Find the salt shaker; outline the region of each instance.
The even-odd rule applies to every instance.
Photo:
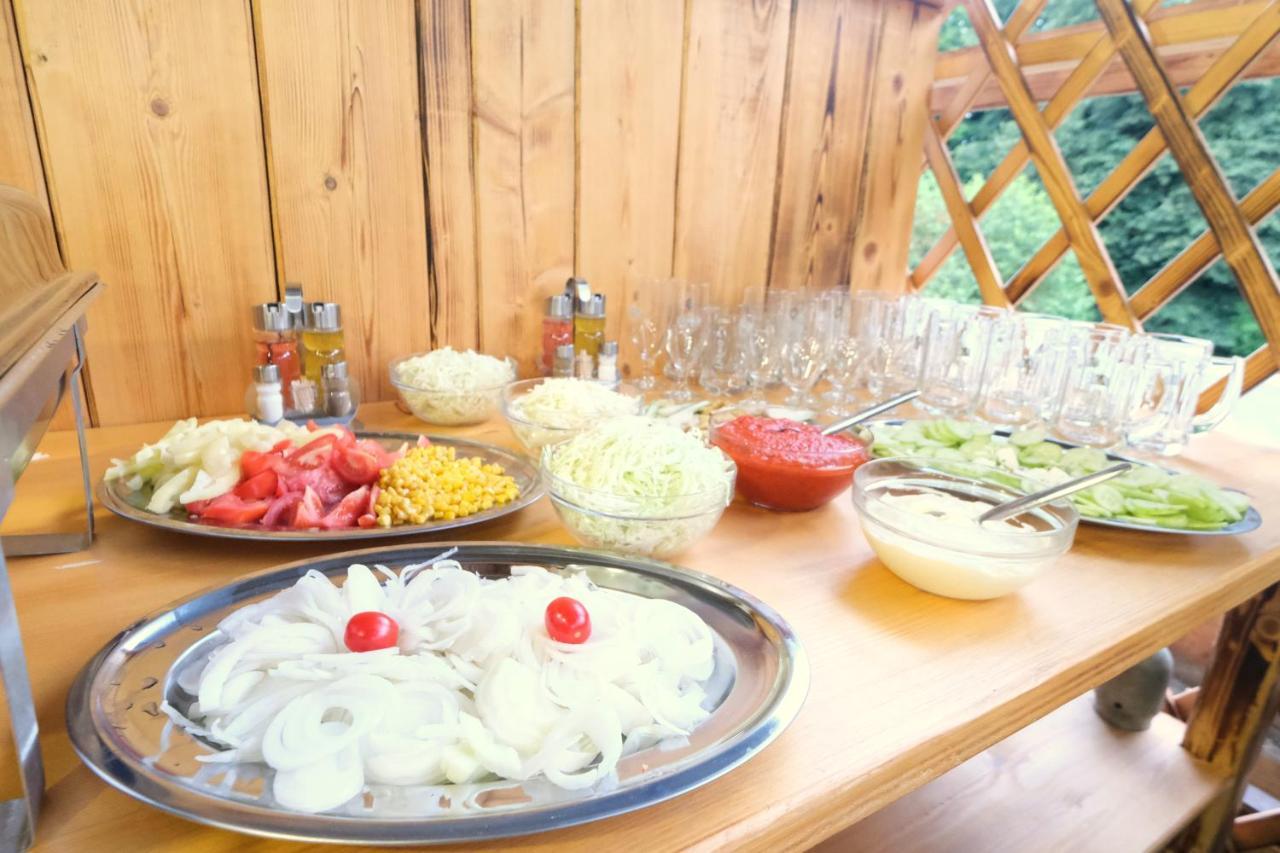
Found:
[[[254,371],[255,415],[258,420],[268,424],[275,424],[284,418],[284,403],[279,368],[274,364],[255,365]]]
[[[619,346],[616,340],[604,341],[601,346],[596,367],[597,378],[603,382],[616,382],[618,378],[618,358]]]
[[[552,376],[568,378],[574,376],[575,352],[573,344],[561,344],[556,347]]]

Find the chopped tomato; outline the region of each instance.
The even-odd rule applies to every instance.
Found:
[[[211,500],[200,515],[201,520],[225,524],[246,524],[255,522],[264,517],[270,506],[270,502],[265,500],[257,500],[245,501],[233,494],[225,494]]]
[[[317,468],[327,463],[332,453],[336,440],[333,434],[325,434],[314,439],[286,456],[287,461],[298,467],[305,468]]]
[[[430,446],[430,442],[429,438],[425,435],[419,435],[415,445],[418,447],[425,447]]]
[[[324,514],[324,509],[319,497],[313,489],[307,486],[293,515],[292,526],[297,529],[307,529],[319,527]]]
[[[369,490],[367,486],[363,486],[344,497],[340,502],[321,519],[320,527],[324,529],[347,528],[356,526],[358,517],[367,510]]]
[[[232,491],[237,496],[246,500],[259,500],[273,497],[277,494],[278,474],[269,468],[244,480]]]
[[[240,467],[243,480],[247,480],[267,470],[278,471],[284,458],[276,451],[266,452],[247,450],[242,453],[240,460]]]
[[[211,501],[209,500],[196,500],[185,505],[185,509],[193,516],[200,516]]]
[[[368,485],[376,480],[382,467],[381,448],[375,453],[359,445],[335,448],[330,460],[330,465],[342,479],[354,485]]]
[[[283,439],[271,448],[270,452],[283,454],[283,453],[292,449],[293,447],[293,442],[289,439]]]
[[[302,493],[308,487],[315,491],[323,506],[333,506],[352,490],[352,485],[341,478],[331,467],[327,465],[321,468],[296,470],[282,475],[283,491]]]
[[[376,517],[371,513],[366,513],[356,518],[357,526],[361,528],[373,528],[376,524]]]
[[[286,527],[292,525],[294,512],[303,499],[302,493],[294,492],[284,494],[271,501],[269,509],[260,522],[267,528],[278,527]]]

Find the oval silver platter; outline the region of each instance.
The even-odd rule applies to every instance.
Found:
[[[215,625],[231,611],[290,586],[309,569],[340,577],[352,562],[379,563],[394,568],[435,558],[451,545],[434,543],[362,550],[294,563],[241,578],[223,587],[195,595],[126,628],[87,664],[74,682],[67,700],[67,726],[78,756],[102,779],[137,799],[193,821],[262,836],[320,842],[383,845],[454,843],[525,835],[584,823],[644,808],[706,784],[751,758],[780,734],[798,713],[808,688],[809,668],[802,647],[783,618],[762,602],[717,578],[657,562],[575,548],[497,543],[459,543],[453,557],[468,569],[489,577],[504,577],[512,565],[538,565],[557,572],[584,571],[598,586],[677,602],[695,611],[712,628],[715,642],[715,669],[706,686],[710,717],[681,742],[660,744],[621,759],[615,775],[584,791],[566,791],[538,778],[524,782],[498,781],[468,785],[410,786],[367,785],[363,794],[335,811],[306,815],[278,808],[270,793],[270,769],[261,764],[209,765],[195,759],[215,750],[175,725],[160,707],[164,700],[183,712],[193,699],[178,683],[187,667],[198,667],[223,638]]]
[[[201,536],[258,541],[339,541],[373,539],[431,533],[479,524],[511,514],[535,502],[545,493],[537,467],[530,460],[516,452],[485,443],[452,437],[428,435],[431,443],[456,448],[459,456],[477,456],[487,463],[497,463],[515,480],[519,491],[516,500],[464,518],[432,521],[420,525],[324,530],[268,530],[254,526],[223,526],[189,521],[186,513],[179,509],[165,515],[147,511],[140,493],[128,494],[119,481],[101,481],[97,490],[100,500],[113,513],[129,520],[171,531]],[[411,446],[420,436],[416,433],[378,432],[357,431],[357,437],[375,440],[392,451],[407,441]]]
[[[1082,524],[1169,535],[1216,536],[1237,535],[1254,531],[1262,525],[1262,518],[1256,507],[1251,504],[1243,518],[1233,524],[1217,529],[1207,530],[1180,529],[1133,523],[1121,520],[1101,518],[1079,515]],[[1109,451],[1106,455],[1109,460],[1128,462],[1136,466],[1155,467],[1169,474],[1177,475],[1184,472]],[[903,419],[886,419],[865,424],[872,431],[877,425],[899,426],[907,421]],[[1068,449],[1082,446],[1049,436],[1044,439]],[[993,434],[1007,438],[1012,431],[1007,428],[996,428]],[[1219,486],[1225,490],[1245,495],[1241,490]]]

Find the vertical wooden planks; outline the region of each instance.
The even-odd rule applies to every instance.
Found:
[[[47,205],[47,196],[35,131],[13,16],[12,0],[0,0],[0,129],[0,183],[15,186],[34,196]]]
[[[430,252],[431,332],[434,346],[474,347],[478,344],[478,316],[472,117],[472,98],[469,0],[417,0],[420,88]]]
[[[481,346],[487,353],[517,357],[523,374],[534,375],[539,352],[543,298],[561,290],[574,268],[575,67],[575,12],[573,0],[521,0],[512,4],[479,2],[471,6],[475,151],[477,255]]]
[[[940,28],[947,14],[934,7],[914,3],[888,2],[878,33],[880,44],[877,67],[871,82],[871,100],[864,157],[862,198],[856,213],[850,279],[853,288],[898,292],[907,287],[909,246],[926,124],[929,120],[928,101],[935,50]]]
[[[681,118],[673,268],[677,277],[710,283],[713,297],[724,302],[748,285],[764,283],[768,270],[773,197],[778,165],[779,124],[785,83],[791,7],[785,0],[690,0]]]
[[[875,73],[883,0],[836,0],[820,3],[799,3],[795,10],[789,80],[784,111],[770,277],[771,287],[828,287],[847,281],[861,187],[871,92],[868,83]]]
[[[184,0],[160,4],[128,0],[84,4],[70,0],[45,0],[16,6],[18,25],[30,74],[51,199],[68,268],[95,268],[110,286],[94,312],[94,331],[88,338],[100,424],[112,424],[241,411],[253,353],[246,306],[275,296],[274,274],[250,14],[245,0]]]
[[[618,336],[625,293],[647,279],[671,275],[684,15],[680,0],[592,0],[579,5],[578,129],[576,270],[609,298],[607,337]]]
[[[415,114],[418,88],[413,0],[365,3],[354,0],[259,0],[254,4],[272,193],[284,280],[302,282],[307,298],[340,302],[343,307],[348,362],[369,400],[393,397],[386,365],[392,359],[430,346],[430,315],[420,127]]]

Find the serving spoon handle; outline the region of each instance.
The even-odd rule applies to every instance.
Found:
[[[998,505],[982,514],[978,519],[979,523],[1000,520],[1022,513],[1080,490],[1093,486],[1117,476],[1129,470],[1132,466],[1129,462],[1121,462],[1088,475],[1063,482],[1053,486]]]
[[[840,420],[834,422],[821,430],[822,434],[829,435],[840,432],[850,427],[914,399],[920,394],[919,390],[912,390],[901,394]]]

